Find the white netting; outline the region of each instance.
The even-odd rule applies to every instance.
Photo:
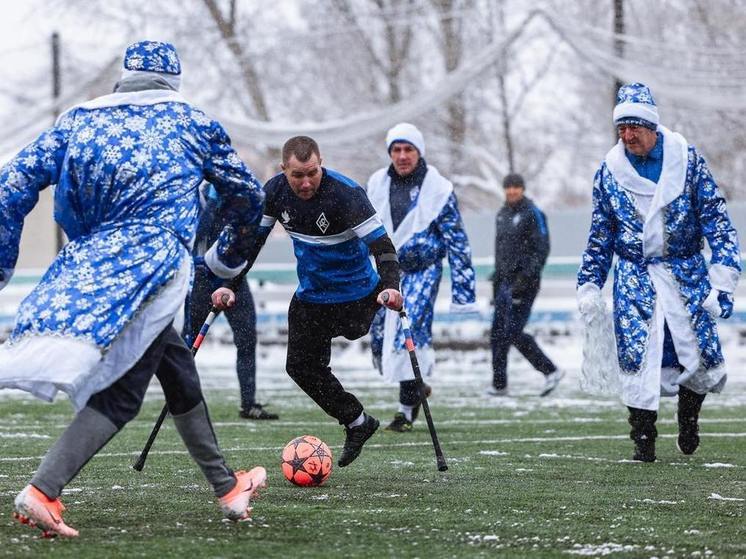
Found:
[[[576,21],[569,21],[555,14],[545,14],[547,21],[577,54],[591,63],[604,73],[625,82],[640,81],[650,86],[653,92],[688,107],[699,107],[717,110],[745,110],[746,106],[746,51],[742,48],[723,49],[694,46],[683,41],[671,41],[647,39],[629,35],[618,34]],[[615,54],[614,43],[620,43],[622,55]]]
[[[478,87],[479,79],[489,67],[503,60],[509,47],[538,19],[542,19],[579,55],[604,73],[624,81],[643,81],[651,87],[653,92],[686,106],[720,110],[746,110],[746,66],[743,62],[746,54],[742,48],[725,49],[694,47],[686,43],[643,39],[629,35],[620,35],[542,10],[532,10],[511,32],[483,48],[476,56],[467,57],[457,69],[443,77],[435,86],[399,103],[372,109],[352,109],[351,117],[321,122],[288,122],[241,119],[225,115],[217,115],[233,135],[251,138],[252,143],[280,147],[288,137],[300,134],[311,135],[323,145],[340,145],[382,133],[397,122],[412,120],[441,105],[468,87]],[[51,107],[43,108],[19,126],[3,132],[3,140],[0,144],[0,154],[28,141],[43,128]],[[81,87],[61,101],[78,102],[87,87]],[[614,54],[614,41],[622,42],[624,56]]]

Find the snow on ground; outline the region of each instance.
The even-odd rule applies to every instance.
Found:
[[[543,378],[515,350],[511,351],[509,362],[509,396],[497,398],[484,396],[484,389],[491,383],[491,357],[488,343],[490,323],[489,282],[478,282],[478,298],[481,314],[469,316],[447,314],[450,286],[444,282],[437,302],[434,329],[437,362],[435,376],[428,381],[433,385],[438,404],[453,407],[473,406],[494,407],[511,410],[516,419],[537,409],[577,409],[582,414],[576,419],[583,422],[582,409],[620,408],[618,398],[591,396],[580,391],[582,326],[575,310],[574,288],[572,278],[545,280],[528,328],[549,356],[566,374],[557,390],[548,398],[535,398],[543,384]],[[253,286],[258,314],[257,383],[259,401],[281,407],[284,396],[298,396],[299,405],[313,406],[285,373],[286,310],[294,285],[265,283]],[[345,386],[353,390],[366,389],[374,394],[374,400],[366,399],[366,406],[389,408],[396,399],[396,387],[385,384],[372,366],[366,337],[353,342],[342,339],[335,340],[332,355],[332,369]],[[196,358],[203,385],[207,391],[222,390],[225,398],[238,402],[238,384],[235,372],[235,352],[227,323],[221,318],[214,324]],[[720,322],[720,333],[729,372],[728,384],[722,394],[708,396],[707,405],[727,407],[746,406],[746,323],[738,320]],[[12,315],[21,299],[31,288],[30,284],[11,285],[0,293],[0,317]],[[672,421],[675,399],[665,399],[660,421]],[[148,398],[162,398],[157,382],[152,382]],[[27,397],[23,392],[0,390],[0,397]],[[736,298],[739,314],[746,312],[746,297]]]

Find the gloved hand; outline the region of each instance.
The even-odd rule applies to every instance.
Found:
[[[587,318],[599,312],[603,312],[605,309],[605,304],[601,295],[601,291],[599,287],[592,283],[587,283],[578,287],[577,292],[577,300],[578,308],[582,316]]]
[[[734,307],[734,299],[732,294],[714,289],[711,290],[701,306],[714,317],[717,317],[727,319],[732,315]]]
[[[225,281],[214,274],[207,265],[203,256],[197,256],[193,258],[195,269],[195,273],[199,274],[209,282],[210,287],[213,291],[221,287]]]
[[[0,290],[2,290],[9,282],[13,274],[14,269],[6,268],[0,268]]]
[[[724,319],[728,319],[732,315],[734,308],[734,298],[732,294],[720,291],[718,294],[718,302],[720,306],[720,317]]]

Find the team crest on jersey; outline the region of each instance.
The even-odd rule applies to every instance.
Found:
[[[287,210],[285,210],[281,213],[281,217],[283,224],[287,224],[290,220],[290,215]]]
[[[318,217],[316,221],[316,225],[318,226],[322,233],[325,233],[328,228],[330,224],[326,217],[324,213],[322,212]]]

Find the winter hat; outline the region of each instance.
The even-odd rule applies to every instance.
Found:
[[[174,90],[178,91],[180,87],[181,75],[181,67],[179,57],[173,44],[156,41],[140,41],[129,46],[126,50],[123,63],[122,80],[139,75],[151,76],[155,74],[167,82]]]
[[[624,84],[619,90],[617,96],[617,103],[613,112],[613,119],[615,126],[626,124],[642,126],[652,130],[656,130],[659,123],[659,117],[658,110],[649,88],[645,85],[641,83]]]
[[[505,176],[503,180],[503,188],[507,188],[509,186],[518,186],[525,189],[525,183],[522,175],[516,173],[512,173]]]
[[[172,44],[155,41],[142,41],[132,44],[127,48],[124,59],[124,68],[128,70],[156,72],[177,75],[181,75],[181,68],[179,59],[175,48]]]
[[[403,122],[396,125],[389,130],[386,136],[386,143],[388,152],[390,153],[392,144],[396,142],[405,142],[414,146],[418,151],[421,157],[425,157],[425,142],[422,133],[413,125],[409,123]]]

